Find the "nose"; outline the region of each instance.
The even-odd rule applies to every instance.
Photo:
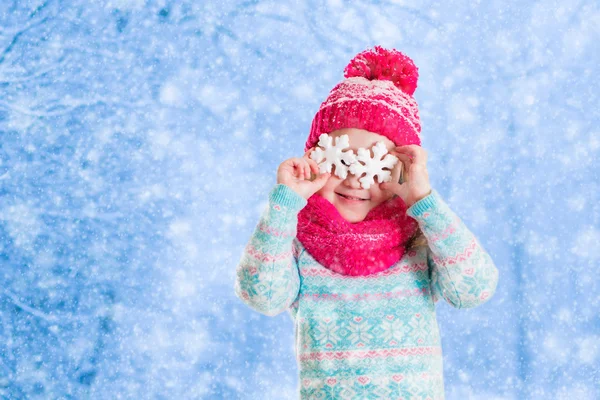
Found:
[[[353,189],[361,189],[361,184],[359,180],[360,177],[348,172],[348,174],[346,178],[343,183],[348,187],[352,188]]]

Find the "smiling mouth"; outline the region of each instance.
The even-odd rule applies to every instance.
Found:
[[[355,197],[347,196],[339,193],[335,193],[338,195],[344,198],[349,200],[360,201],[366,201],[369,199],[364,199]]]

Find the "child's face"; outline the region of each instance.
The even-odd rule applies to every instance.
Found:
[[[339,178],[335,173],[335,166],[333,166],[332,174],[326,183],[317,193],[331,202],[345,219],[350,222],[360,222],[366,217],[369,211],[392,197],[393,193],[388,190],[381,189],[377,177],[374,178],[375,184],[371,185],[369,189],[363,189],[359,181],[360,177],[350,173],[349,172],[346,179]],[[353,128],[346,128],[334,131],[328,134],[334,138],[345,134],[348,135],[350,147],[356,155],[358,148],[362,147],[369,149],[379,141],[383,141],[387,148],[388,152],[396,147],[394,143],[385,136],[365,130]],[[400,167],[402,163],[399,161],[392,171],[392,180],[397,182],[400,175]],[[368,200],[348,200],[339,194],[349,195]]]

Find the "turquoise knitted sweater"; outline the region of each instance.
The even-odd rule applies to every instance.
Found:
[[[498,280],[498,269],[477,239],[443,200],[435,189],[408,209],[406,214],[417,220],[429,245],[408,252],[395,264],[385,271],[366,276],[349,276],[335,273],[315,261],[296,238],[298,213],[308,201],[284,184],[277,184],[269,194],[269,201],[236,269],[235,294],[253,310],[272,317],[287,310],[295,323],[295,350],[299,371],[299,399],[444,399],[444,387],[441,343],[434,305],[442,297],[455,308],[472,308],[489,300],[495,292]]]

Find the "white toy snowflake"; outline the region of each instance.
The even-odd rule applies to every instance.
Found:
[[[391,170],[399,160],[398,158],[388,153],[387,149],[384,142],[377,142],[372,148],[374,156],[371,158],[369,149],[359,148],[358,151],[357,161],[350,165],[349,170],[352,174],[360,177],[363,173],[367,173],[365,176],[360,178],[359,181],[364,189],[369,189],[372,184],[374,184],[374,177],[378,176],[378,183],[391,181],[391,171],[382,169],[387,167]],[[364,162],[364,165],[360,164],[358,161]]]
[[[336,138],[335,146],[332,143],[334,138],[324,132],[319,137],[318,145],[325,149],[316,148],[311,152],[310,157],[312,159],[318,164],[320,173],[331,172],[333,164],[335,167],[335,174],[342,179],[346,179],[349,167],[352,163],[356,162],[356,156],[352,150],[344,151],[343,150],[349,147],[349,139],[348,135],[342,135]]]
[[[323,132],[319,137],[318,145],[324,148],[316,148],[310,153],[310,158],[317,162],[321,173],[331,172],[332,166],[335,165],[335,174],[342,179],[346,179],[348,172],[360,177],[359,182],[364,189],[369,189],[374,182],[374,177],[377,176],[379,183],[391,181],[391,169],[396,165],[399,160],[398,158],[388,153],[384,142],[377,142],[371,149],[361,148],[358,149],[358,156],[356,156],[352,150],[342,151],[349,147],[349,139],[348,135],[342,135],[336,138],[335,146],[333,143],[333,137]],[[374,156],[370,157],[372,149]],[[388,167],[389,170],[383,170]],[[366,173],[364,177],[361,176]]]

